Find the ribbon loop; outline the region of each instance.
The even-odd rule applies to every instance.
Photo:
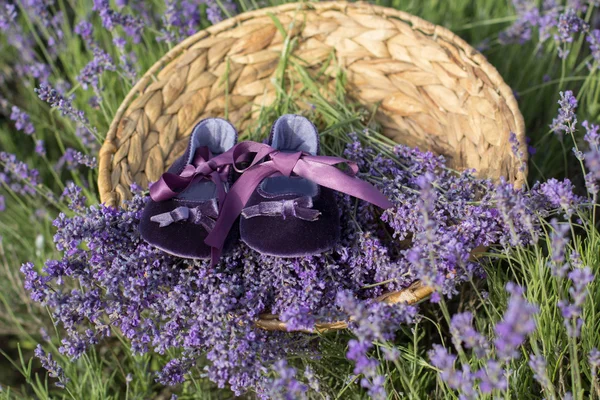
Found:
[[[207,146],[197,147],[192,164],[186,164],[180,174],[170,173],[164,173],[159,180],[150,187],[150,197],[155,201],[164,201],[175,197],[183,191],[187,189],[192,183],[205,179],[211,179],[218,187],[220,193],[224,193],[220,187],[227,179],[230,169],[230,165],[233,163],[231,150],[213,157]]]

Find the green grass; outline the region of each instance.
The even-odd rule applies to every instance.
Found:
[[[51,222],[57,212],[66,210],[65,205],[47,195],[52,192],[59,195],[65,182],[71,180],[84,187],[89,204],[98,203],[96,170],[81,169],[74,171],[53,172],[52,165],[67,147],[84,148],[75,135],[75,125],[39,100],[33,91],[36,84],[31,78],[0,83],[1,97],[29,112],[36,127],[35,139],[44,139],[49,146],[46,159],[33,154],[34,141],[14,130],[13,123],[6,119],[0,122],[0,150],[13,153],[39,169],[44,185],[38,188],[39,196],[13,196],[7,187],[0,189],[7,199],[7,210],[0,214],[0,383],[0,399],[51,398],[80,399],[123,399],[168,398],[175,392],[183,399],[222,399],[234,397],[228,390],[217,388],[203,377],[199,368],[185,384],[172,388],[166,388],[154,382],[152,371],[158,370],[168,355],[133,356],[125,340],[117,335],[74,363],[58,353],[61,332],[56,331],[46,310],[35,305],[23,288],[22,277],[18,270],[22,262],[32,261],[39,267],[44,261],[58,256],[52,244],[53,228]],[[448,321],[442,310],[451,312],[470,310],[475,314],[475,325],[484,335],[493,336],[493,326],[501,317],[507,301],[504,285],[512,280],[525,286],[527,299],[540,307],[537,330],[523,347],[530,353],[544,355],[548,361],[548,376],[554,385],[543,389],[537,384],[527,363],[526,353],[511,365],[512,374],[507,377],[509,390],[505,397],[523,399],[562,398],[567,391],[575,391],[576,398],[600,398],[598,380],[592,376],[585,356],[590,349],[600,346],[600,284],[597,279],[588,289],[588,300],[584,307],[585,322],[580,340],[568,339],[556,301],[568,296],[569,282],[552,277],[546,265],[551,242],[548,235],[543,235],[538,246],[508,250],[485,264],[488,279],[464,285],[459,295],[446,305],[422,304],[422,320],[412,327],[400,327],[395,343],[378,343],[374,355],[381,360],[381,372],[386,375],[386,387],[391,398],[459,398],[439,379],[426,354],[433,343],[448,342]],[[530,182],[551,177],[571,177],[581,188],[582,174],[578,163],[570,154],[572,138],[559,139],[547,129],[556,113],[558,91],[570,89],[576,93],[580,102],[578,117],[599,123],[599,73],[585,68],[586,57],[574,42],[571,57],[562,63],[552,45],[542,46],[536,40],[524,45],[500,45],[497,34],[514,20],[514,10],[507,0],[470,1],[464,0],[393,0],[376,3],[403,10],[449,28],[475,46],[487,42],[485,54],[519,96],[519,106],[525,118],[528,134],[538,151],[530,163]],[[299,111],[301,105],[312,104],[314,108],[304,112],[322,128],[325,149],[329,154],[342,151],[340,138],[349,131],[378,130],[367,110],[346,100],[341,73],[334,81],[336,89],[324,98],[312,78],[294,58],[284,52],[278,77],[278,101],[262,110],[250,133],[251,138],[264,137],[272,121],[280,114]],[[66,49],[52,66],[52,80],[62,79],[73,84],[69,92],[77,95],[75,105],[85,111],[91,125],[97,127],[101,141],[119,104],[132,86],[114,72],[102,75],[103,101],[100,109],[92,109],[87,103],[92,93],[76,86],[76,76],[92,57],[68,25],[64,27]],[[348,399],[365,398],[365,393],[351,376],[353,367],[345,358],[345,347],[350,335],[346,332],[335,332],[318,338],[306,337],[301,340],[313,340],[324,356],[318,361],[296,356],[291,362],[299,367],[308,364],[312,366],[330,398]],[[595,215],[585,214],[581,223],[573,223],[576,238],[570,246],[578,251],[584,264],[600,277],[600,236],[595,225]],[[66,390],[58,389],[32,355],[38,341],[55,356],[71,380]],[[155,29],[149,29],[135,49],[142,71],[146,70],[170,48],[166,44],[155,42]],[[58,0],[56,9],[70,9],[69,14],[78,21],[91,13],[91,1]],[[102,28],[98,17],[93,18],[97,38],[105,49],[113,48],[111,34]],[[33,30],[40,42],[47,40],[47,31],[22,15],[19,23],[27,30]],[[396,362],[385,361],[379,352],[382,346],[395,346],[402,355]],[[0,69],[5,70],[19,54],[13,49],[0,53]],[[461,362],[475,367],[482,363],[474,355],[464,352]],[[255,1],[241,0],[237,7],[242,10],[254,8]],[[294,91],[289,81],[302,81],[303,91]],[[50,332],[51,342],[42,341],[41,327]],[[165,5],[155,0],[150,6],[162,13]],[[48,216],[35,215],[38,209],[50,210]]]

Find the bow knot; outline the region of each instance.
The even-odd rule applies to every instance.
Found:
[[[259,216],[280,216],[284,219],[289,217],[293,217],[308,221],[316,221],[321,213],[317,210],[312,209],[313,205],[312,198],[307,196],[292,199],[277,201],[262,202],[253,206],[242,209],[242,215],[247,219]]]
[[[177,222],[183,221],[187,221],[198,225],[202,225],[209,233],[214,228],[218,214],[218,207],[216,199],[213,198],[209,201],[204,202],[197,206],[192,208],[185,206],[181,206],[171,211],[156,215],[151,217],[151,221],[159,223],[159,227],[165,227]]]
[[[173,198],[186,189],[193,183],[203,179],[209,179],[217,185],[220,201],[224,198],[223,182],[227,182],[227,177],[229,172],[230,158],[226,152],[213,158],[209,148],[204,146],[197,148],[191,164],[187,164],[179,174],[171,173],[164,173],[159,180],[150,187],[150,196],[155,201],[163,201]]]

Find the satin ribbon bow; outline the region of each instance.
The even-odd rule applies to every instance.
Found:
[[[307,221],[316,221],[320,215],[320,211],[312,209],[313,205],[312,198],[307,196],[292,199],[275,201],[262,202],[253,206],[242,209],[242,215],[247,219],[259,216],[282,216],[284,220],[288,217],[295,217]]]
[[[242,211],[253,192],[263,179],[272,176],[299,176],[312,181],[318,184],[372,203],[384,209],[390,208],[392,204],[386,197],[373,186],[355,176],[358,172],[358,167],[356,163],[338,157],[326,156],[315,156],[302,152],[287,153],[275,149],[269,145],[255,142],[241,142],[221,156],[228,157],[236,171],[242,174],[230,190],[221,206],[220,213],[214,228],[206,238],[205,243],[213,248],[213,266],[218,260],[219,255],[229,231]],[[346,165],[350,171],[345,172],[335,167],[340,164]],[[236,165],[241,161],[248,162],[248,167],[241,169]]]
[[[193,183],[205,179],[210,179],[216,184],[218,200],[223,200],[225,196],[224,182],[227,182],[231,157],[225,153],[213,157],[208,147],[197,147],[192,164],[187,164],[183,169],[180,174],[170,173],[164,173],[159,180],[150,187],[150,197],[156,202],[168,200],[176,196],[186,189]]]
[[[214,227],[219,213],[216,198],[214,198],[197,206],[192,208],[185,206],[181,206],[171,211],[156,215],[151,217],[150,220],[158,223],[161,228],[180,221],[187,221],[192,223],[202,225],[209,233]]]

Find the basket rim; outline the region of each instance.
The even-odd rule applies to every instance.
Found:
[[[115,113],[99,153],[99,169],[98,186],[101,203],[117,207],[116,201],[111,194],[112,155],[117,151],[116,138],[117,128],[127,109],[136,96],[143,93],[145,89],[153,80],[154,75],[195,43],[209,36],[218,34],[228,30],[243,22],[260,17],[292,11],[317,10],[325,11],[330,10],[345,12],[349,10],[366,12],[368,14],[398,19],[408,24],[411,28],[435,39],[441,38],[459,47],[487,76],[498,93],[505,101],[514,119],[516,134],[526,169],[517,171],[513,184],[520,188],[526,181],[528,155],[526,141],[524,120],[513,92],[497,70],[483,55],[464,40],[448,29],[403,11],[362,2],[351,3],[344,1],[332,1],[330,2],[311,3],[305,2],[291,3],[245,12],[204,29],[183,40],[164,55],[149,69],[130,90]],[[400,291],[388,293],[374,300],[391,304],[401,303],[414,304],[425,299],[433,293],[432,288],[417,281],[410,286]],[[280,331],[287,331],[285,323],[272,314],[261,314],[255,325],[265,330]],[[323,332],[348,328],[349,321],[336,321],[329,323],[320,323],[315,325],[315,330],[306,330],[305,332]]]

